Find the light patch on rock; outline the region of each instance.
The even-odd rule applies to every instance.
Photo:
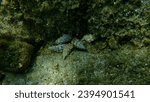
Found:
[[[82,39],[82,41],[85,41],[89,43],[94,42],[92,41],[96,40],[96,37],[94,35],[90,34],[86,35],[84,35]]]

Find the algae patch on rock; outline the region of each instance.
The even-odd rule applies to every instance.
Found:
[[[11,41],[0,39],[0,59],[1,59],[0,63],[1,67],[0,65],[0,70],[14,72],[24,71],[27,70],[28,66],[30,63],[31,58],[33,51],[33,46],[25,42],[15,41]]]

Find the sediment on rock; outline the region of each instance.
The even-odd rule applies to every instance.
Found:
[[[3,59],[0,62],[0,70],[12,72],[18,72],[23,71],[23,72],[27,70],[28,66],[30,63],[34,48],[33,46],[25,42],[15,41],[11,41],[0,39],[0,59]]]

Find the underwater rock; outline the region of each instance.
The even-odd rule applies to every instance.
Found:
[[[0,61],[1,68],[0,69],[0,70],[4,71],[15,72],[25,72],[28,68],[29,64],[30,66],[30,60],[31,62],[32,55],[34,48],[33,46],[25,42],[15,41],[11,41],[0,39],[0,59],[4,59]]]
[[[94,85],[101,84],[118,84],[149,84],[150,77],[150,47],[144,48],[143,46],[141,49],[135,48],[131,45],[126,46],[126,44],[119,49],[113,50],[111,51],[107,49],[101,50],[100,53],[87,53],[83,51],[73,51],[69,56],[69,57],[64,60],[63,59],[60,53],[54,53],[46,54],[50,52],[49,51],[48,49],[46,53],[44,49],[40,51],[40,55],[38,55],[36,60],[33,66],[32,71],[27,74],[27,84],[38,84],[67,85],[80,85],[78,84],[90,85],[92,82]],[[97,50],[100,48],[96,47],[94,48]],[[44,48],[47,49],[47,47]]]
[[[55,41],[55,44],[64,44],[72,40],[72,36],[68,34],[65,34],[59,38]]]

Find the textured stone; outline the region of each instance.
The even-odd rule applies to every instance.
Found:
[[[16,72],[23,71],[23,72],[27,70],[28,66],[30,63],[33,51],[33,48],[35,48],[31,45],[25,42],[15,41],[10,41],[1,39],[0,42],[0,59],[3,59],[0,62],[0,70],[8,71],[12,72]]]

